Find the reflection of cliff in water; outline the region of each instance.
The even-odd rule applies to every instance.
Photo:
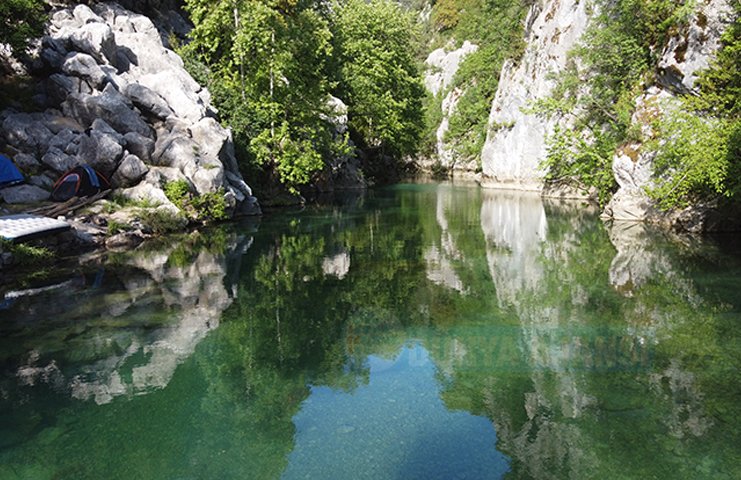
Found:
[[[81,400],[91,399],[100,404],[110,402],[115,396],[139,394],[167,386],[177,366],[190,356],[208,332],[219,326],[221,314],[233,301],[226,284],[229,256],[240,255],[250,244],[252,239],[234,234],[223,236],[209,248],[197,233],[180,242],[148,251],[122,255],[116,259],[115,264],[52,286],[35,290],[6,293],[6,300],[13,300],[0,316],[13,320],[3,322],[3,329],[17,341],[7,352],[26,360],[15,368],[14,378],[23,385],[49,384]]]
[[[487,257],[500,308],[514,315],[518,324],[518,350],[530,373],[500,372],[481,375],[478,380],[487,410],[497,426],[504,452],[512,456],[514,473],[539,478],[585,478],[613,467],[595,445],[611,445],[613,457],[636,455],[629,443],[641,442],[640,431],[655,421],[664,424],[672,438],[699,439],[710,432],[714,422],[707,413],[705,399],[711,392],[702,390],[698,371],[691,369],[688,361],[695,352],[677,349],[677,335],[683,335],[702,306],[713,309],[700,296],[682,267],[676,252],[667,241],[635,225],[614,226],[608,233],[584,205],[544,203],[537,196],[500,192],[485,192],[480,221],[487,239]],[[639,472],[649,459],[636,459],[634,472]],[[625,419],[624,410],[641,413]],[[660,471],[668,465],[653,465],[653,471]],[[615,444],[616,435],[624,437],[620,445]],[[626,398],[615,397],[615,392],[625,392]],[[503,404],[516,405],[509,409],[499,407]],[[661,455],[655,451],[645,456]],[[712,343],[714,334],[707,332]],[[683,445],[688,450],[697,446]]]

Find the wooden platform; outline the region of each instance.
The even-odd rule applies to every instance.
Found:
[[[0,237],[14,242],[18,242],[60,233],[68,230],[72,227],[67,222],[47,217],[29,214],[18,214],[0,217]]]

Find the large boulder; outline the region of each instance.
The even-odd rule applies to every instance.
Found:
[[[79,120],[85,127],[89,127],[95,119],[100,118],[104,120],[118,132],[124,134],[131,132],[135,132],[145,136],[153,136],[152,130],[135,109],[129,99],[122,94],[109,84],[100,95],[78,94],[71,94],[62,106],[65,114]]]
[[[110,133],[98,130],[91,130],[89,134],[82,137],[78,154],[78,157],[81,163],[89,164],[109,178],[118,166],[119,160],[121,160],[124,150],[118,138]]]
[[[163,43],[161,32],[146,16],[130,12],[114,2],[57,9],[51,16],[47,35],[40,44],[39,60],[34,68],[47,74],[42,99],[49,108],[43,113],[20,113],[8,111],[0,113],[1,135],[10,150],[23,153],[26,166],[36,185],[47,186],[50,179],[80,164],[90,164],[107,176],[131,198],[158,202],[175,209],[164,195],[163,187],[169,181],[185,178],[199,194],[222,192],[233,211],[254,211],[259,208],[239,172],[230,131],[224,128],[214,119],[208,90],[200,86],[184,69],[182,59]],[[181,21],[176,28],[183,34]]]
[[[115,188],[125,188],[134,186],[146,175],[149,169],[136,155],[128,154],[124,158],[111,178],[112,186]]]
[[[132,83],[125,86],[124,93],[133,103],[137,107],[143,112],[153,115],[158,118],[163,120],[174,114],[172,110],[165,99],[157,93],[144,85],[136,83]]]
[[[41,114],[18,113],[12,113],[4,117],[2,124],[2,135],[7,144],[11,145],[23,152],[33,154],[43,154],[46,150],[48,143],[54,134],[43,124],[43,118]]]
[[[21,204],[41,202],[47,200],[50,196],[50,192],[48,191],[33,185],[20,185],[16,186],[8,187],[0,190],[0,195],[7,204]]]
[[[61,69],[66,75],[77,77],[88,82],[89,86],[98,89],[102,89],[107,81],[107,76],[92,56],[82,53],[69,53],[61,65]]]

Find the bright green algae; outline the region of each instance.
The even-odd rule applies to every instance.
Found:
[[[395,478],[741,478],[741,388],[738,371],[741,360],[741,257],[735,238],[679,241],[637,225],[603,225],[587,205],[554,203],[529,195],[432,184],[399,186],[265,218],[259,226],[241,224],[189,235],[134,254],[113,256],[41,291],[7,292],[0,313],[0,478],[19,478]]]

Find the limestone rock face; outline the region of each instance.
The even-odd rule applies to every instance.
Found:
[[[687,23],[678,30],[665,47],[658,65],[658,81],[665,88],[677,93],[689,93],[693,91],[698,72],[708,67],[715,53],[721,47],[720,36],[725,29],[732,14],[731,6],[729,0],[708,0],[703,2],[698,2],[697,9]]]
[[[36,113],[0,112],[0,140],[19,157],[16,163],[24,169],[46,170],[23,172],[36,178],[49,172],[54,179],[61,173],[80,164],[90,164],[112,180],[114,187],[127,188],[122,193],[170,205],[163,193],[164,182],[183,177],[201,194],[222,191],[233,213],[255,214],[260,212],[259,206],[240,174],[234,154],[231,133],[216,121],[209,93],[187,73],[179,56],[163,44],[161,33],[148,17],[131,12],[114,3],[100,3],[92,6],[80,5],[55,11],[50,18],[49,35],[42,40],[39,54],[46,76],[44,96],[46,111]],[[128,3],[147,11],[170,8],[170,3],[145,1]],[[175,169],[178,174],[152,174],[155,165]],[[184,32],[181,22],[170,30],[181,36]],[[167,16],[159,12],[157,19],[162,22]]]
[[[542,190],[544,173],[538,166],[546,157],[546,138],[555,128],[557,121],[545,119],[522,111],[534,101],[547,98],[556,84],[556,76],[566,68],[568,53],[577,43],[589,25],[590,15],[585,1],[573,0],[540,0],[530,8],[526,21],[526,50],[519,62],[508,61],[502,69],[498,90],[493,103],[489,119],[489,132],[481,155],[484,179],[482,184],[486,186],[533,190]]]
[[[477,51],[479,47],[466,40],[460,48],[450,51],[441,48],[430,53],[425,62],[427,69],[425,76],[425,87],[434,95],[445,93],[441,106],[443,117],[436,133],[436,158],[420,160],[421,166],[426,169],[431,169],[434,164],[438,162],[443,167],[447,169],[453,168],[473,171],[476,167],[476,163],[472,166],[457,164],[456,159],[451,147],[445,141],[445,136],[449,128],[449,119],[454,112],[461,97],[465,92],[458,87],[447,91],[461,63],[466,56]]]
[[[720,37],[730,18],[730,2],[726,0],[710,0],[706,2],[699,2],[693,15],[686,26],[670,39],[658,64],[658,85],[651,87],[636,99],[636,110],[631,120],[634,125],[639,127],[644,141],[653,138],[654,134],[651,130],[651,123],[662,116],[675,101],[675,94],[693,92],[698,72],[709,65],[720,44]],[[733,222],[720,222],[718,210],[711,206],[701,206],[691,207],[685,211],[667,215],[661,214],[645,192],[652,184],[654,175],[653,162],[655,155],[639,142],[620,147],[613,158],[613,172],[619,188],[605,209],[603,217],[616,220],[645,221],[667,224],[679,229],[698,232],[717,229],[723,230],[733,228]]]
[[[468,55],[478,50],[478,46],[466,40],[461,47],[455,50],[447,51],[443,48],[437,49],[430,53],[425,61],[425,63],[428,68],[424,81],[426,87],[433,95],[437,95],[448,87],[452,82],[462,60]]]

